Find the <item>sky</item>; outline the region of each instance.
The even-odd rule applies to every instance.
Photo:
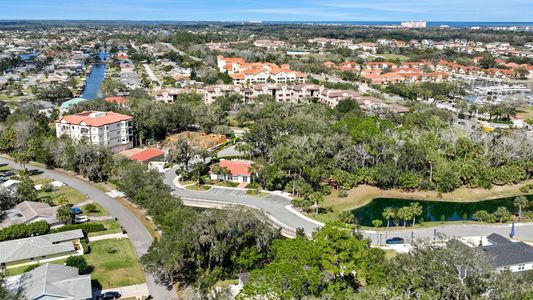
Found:
[[[180,21],[234,21],[251,20],[274,21],[390,21],[413,20],[440,21],[466,21],[533,22],[533,0],[369,0],[363,1],[355,0],[195,0],[46,0],[0,0],[0,19],[93,20],[157,20]]]

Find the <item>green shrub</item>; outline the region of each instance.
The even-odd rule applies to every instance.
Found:
[[[33,236],[46,234],[50,232],[50,225],[45,221],[41,221],[28,224],[20,224],[12,225],[1,230],[0,231],[0,241],[12,240],[17,239],[25,238]]]
[[[92,272],[93,268],[92,266],[88,265],[84,257],[82,256],[71,256],[67,258],[65,262],[66,266],[74,267],[78,268],[80,276],[81,275],[88,274]]]
[[[42,187],[42,190],[45,192],[52,192],[54,188],[54,186],[52,184],[48,183],[46,185],[45,183]]]
[[[51,230],[52,234],[53,233],[68,231],[73,230],[80,229],[86,234],[93,232],[105,231],[105,227],[103,224],[99,223],[92,223],[88,222],[90,223],[76,224],[70,224]]]
[[[259,184],[255,182],[251,182],[253,183],[250,183],[245,187],[249,189],[253,189],[257,190],[261,188]]]
[[[92,204],[88,204],[83,208],[87,211],[93,213],[99,212],[99,211],[96,206],[97,205],[90,203]]]
[[[341,190],[343,189],[339,190],[337,193],[337,196],[340,198],[344,198],[348,197],[348,192],[345,190]]]
[[[81,240],[81,243],[80,241],[83,250],[83,254],[89,254],[91,251],[90,246],[88,245],[86,240]]]
[[[31,264],[33,265],[29,265],[24,271],[24,273],[29,272],[36,268],[40,266],[39,264]]]

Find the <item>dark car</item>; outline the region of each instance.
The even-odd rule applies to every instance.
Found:
[[[404,244],[404,239],[399,237],[394,237],[386,240],[386,244]]]
[[[97,299],[107,300],[108,299],[119,299],[121,296],[121,294],[117,292],[111,291],[113,292],[106,292],[100,295]]]

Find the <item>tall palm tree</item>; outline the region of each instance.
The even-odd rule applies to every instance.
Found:
[[[524,196],[519,196],[514,199],[514,206],[518,208],[519,210],[519,220],[522,220],[522,209],[529,204],[528,199]]]
[[[413,223],[411,224],[415,225],[416,223],[416,216],[418,216],[422,215],[422,208],[418,202],[413,202],[415,203],[411,203],[409,209],[410,207],[413,218]]]
[[[387,221],[387,228],[389,228],[390,224],[390,220],[394,218],[396,215],[396,211],[391,207],[386,207],[382,213],[382,215]]]

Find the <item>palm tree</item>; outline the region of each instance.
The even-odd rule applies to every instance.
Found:
[[[399,209],[397,213],[397,215],[403,222],[405,228],[407,223],[407,222],[412,216],[412,212],[410,207],[408,206],[404,206]]]
[[[418,216],[422,215],[422,208],[418,202],[413,202],[415,203],[411,203],[409,209],[410,207],[413,218],[413,223],[411,224],[415,225],[416,223],[416,216]]]
[[[388,207],[386,208],[385,208],[382,214],[382,215],[387,221],[387,228],[389,228],[390,224],[390,220],[394,218],[396,216],[396,212],[392,207]]]
[[[519,196],[514,199],[514,206],[518,208],[519,210],[519,220],[522,220],[522,208],[528,205],[528,199],[524,196]]]

